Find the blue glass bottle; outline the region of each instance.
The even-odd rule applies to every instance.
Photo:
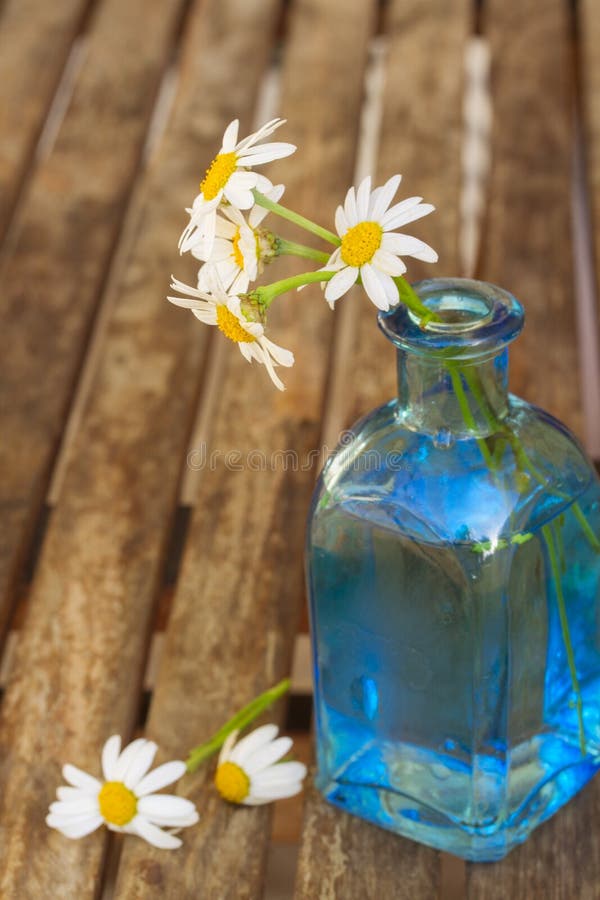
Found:
[[[378,317],[381,329],[398,349],[399,396],[361,419],[329,459],[316,486],[308,530],[307,562],[314,663],[319,788],[330,802],[390,830],[473,861],[498,860],[566,802],[595,774],[600,764],[600,483],[580,445],[565,427],[547,413],[507,393],[507,344],[522,330],[523,309],[508,292],[480,282],[458,279],[423,281],[415,290],[437,319],[425,327],[402,305]]]

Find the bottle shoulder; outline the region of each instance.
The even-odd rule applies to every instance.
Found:
[[[515,397],[511,397],[505,432],[487,437],[483,453],[481,442],[471,437],[456,439],[448,432],[434,435],[419,433],[405,427],[397,401],[392,401],[370,412],[344,434],[341,442],[327,462],[317,484],[314,498],[313,516],[333,505],[342,505],[351,515],[368,516],[380,521],[383,526],[412,531],[421,539],[444,540],[474,539],[485,540],[505,533],[536,528],[559,513],[598,481],[595,471],[578,441],[564,425],[544,411]]]

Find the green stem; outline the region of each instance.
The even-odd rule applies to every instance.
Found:
[[[591,546],[596,552],[600,552],[600,542],[594,533],[578,502],[573,504],[573,512]]]
[[[587,753],[583,717],[583,706],[580,688],[577,674],[574,655],[560,574],[560,570],[551,527],[545,524],[542,530],[548,552],[555,589],[563,639],[571,680],[572,688],[575,695],[575,704],[577,711],[580,749],[583,756]]]
[[[440,317],[425,306],[416,292],[405,278],[401,276],[397,276],[393,279],[399,291],[400,301],[419,317],[421,327],[425,327],[429,321],[437,321]]]
[[[447,367],[452,381],[453,388],[461,410],[465,424],[473,433],[477,433],[477,426],[469,405],[461,380],[461,370],[448,363]],[[487,465],[493,472],[494,468],[494,461],[489,449],[484,439],[477,437],[476,439],[478,446]]]
[[[298,243],[285,240],[281,238],[276,238],[276,255],[293,255],[299,257],[307,258],[315,260],[326,264],[330,257],[330,254],[312,248]]]
[[[338,236],[308,219],[274,201],[270,200],[256,189],[253,192],[256,204],[312,233],[330,243],[336,246],[340,246],[341,242]]]
[[[267,309],[276,297],[280,295],[308,284],[329,281],[334,276],[335,272],[331,271],[320,271],[303,273],[280,280],[266,286],[257,288],[247,295],[248,299],[257,303],[264,309]]]
[[[187,771],[192,774],[202,762],[219,750],[229,735],[235,730],[241,730],[246,727],[264,711],[288,691],[290,684],[290,679],[285,679],[280,682],[257,697],[237,713],[206,742],[191,750],[186,763]]]

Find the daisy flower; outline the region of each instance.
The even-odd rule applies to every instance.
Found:
[[[260,227],[269,210],[256,205],[252,208],[247,221],[239,210],[232,206],[223,206],[218,213],[216,223],[216,236],[209,256],[205,257],[203,244],[198,244],[192,249],[192,253],[197,259],[206,260],[199,273],[198,286],[200,290],[210,290],[211,278],[214,270],[225,289],[236,294],[246,292],[249,286],[263,271],[264,263],[270,261],[275,254],[273,240],[266,231]],[[278,202],[284,192],[284,185],[277,185],[265,194],[271,201]]]
[[[299,761],[280,762],[292,746],[292,738],[284,737],[277,738],[278,730],[277,726],[269,724],[256,729],[236,744],[238,731],[233,731],[225,741],[220,754],[215,776],[215,784],[221,796],[229,802],[247,805],[258,805],[293,796],[302,790],[302,782],[306,775],[306,766]]]
[[[136,834],[154,846],[172,850],[181,846],[181,840],[163,827],[178,829],[197,823],[199,816],[193,803],[180,796],[154,793],[177,780],[187,771],[183,761],[170,761],[149,772],[158,747],[154,742],[144,739],[136,739],[121,751],[121,737],[114,735],[108,739],[104,746],[101,759],[103,780],[99,780],[70,764],[64,765],[63,776],[69,785],[57,788],[57,801],[51,804],[46,819],[47,825],[60,831],[64,836],[74,839],[84,837],[105,823],[111,831]]]
[[[239,296],[229,295],[217,279],[212,280],[210,292],[188,286],[172,276],[171,289],[188,296],[180,297],[167,297],[169,301],[179,306],[191,309],[194,315],[205,324],[214,325],[230,340],[237,344],[242,354],[249,363],[254,359],[265,366],[272,381],[279,390],[284,390],[284,386],[275,372],[275,365],[290,367],[294,364],[294,357],[291,352],[275,344],[266,337],[264,326],[259,322],[247,318],[242,309],[242,302]]]
[[[200,191],[194,201],[192,209],[187,209],[191,219],[179,239],[179,248],[181,253],[191,250],[198,244],[202,244],[203,252],[207,257],[211,250],[216,228],[216,209],[223,201],[240,210],[251,209],[254,204],[253,188],[257,188],[263,193],[272,190],[272,184],[266,177],[251,171],[252,167],[291,155],[297,149],[292,143],[270,142],[256,146],[262,140],[271,134],[284,123],[284,119],[273,119],[256,132],[238,142],[239,123],[237,119],[229,124],[225,131],[221,149],[208,168],[200,185]]]
[[[356,191],[352,186],[348,191],[343,206],[338,206],[335,216],[335,225],[342,244],[334,251],[324,269],[337,272],[326,286],[325,297],[331,306],[356,283],[359,275],[368,297],[379,309],[386,310],[399,302],[399,293],[393,277],[403,275],[407,268],[400,257],[409,256],[428,262],[437,262],[438,255],[429,245],[414,237],[393,231],[432,212],[435,206],[421,202],[422,197],[412,197],[389,207],[401,181],[401,175],[394,175],[382,186],[371,191],[371,178],[365,178]]]

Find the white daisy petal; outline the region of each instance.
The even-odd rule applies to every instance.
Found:
[[[393,207],[387,212],[382,221],[382,227],[387,231],[392,230],[419,219],[424,216],[434,211],[435,207],[430,204],[420,203],[404,210],[397,209],[403,204],[401,202],[397,207]]]
[[[394,175],[381,187],[372,192],[368,218],[371,220],[379,221],[387,209],[397,191],[401,181],[401,175]]]
[[[238,136],[239,124],[239,120],[235,118],[227,127],[224,133],[222,144],[222,153],[228,153],[234,151]]]
[[[195,806],[191,801],[179,796],[156,794],[140,798],[138,805],[139,814],[160,825],[168,825],[175,826],[182,820],[195,822],[198,818]]]
[[[249,217],[249,223],[252,228],[255,228],[259,226],[267,215],[269,211],[263,207],[255,205],[251,211]],[[278,185],[272,186],[265,191],[258,187],[259,191],[265,195],[270,200],[276,203],[278,203],[285,191],[285,187],[282,183]]]
[[[407,255],[428,262],[437,262],[438,256],[435,250],[423,241],[415,237],[404,234],[395,234],[387,233],[383,235],[382,244],[382,249],[401,255]]]
[[[130,825],[131,829],[153,846],[162,849],[178,849],[182,844],[181,839],[162,830],[148,821],[143,816],[137,815]]]
[[[290,367],[294,365],[294,356],[292,352],[279,346],[264,336],[259,339],[259,342],[270,354],[276,362],[276,363],[285,367]]]
[[[275,160],[284,158],[293,154],[297,148],[294,144],[279,142],[275,143],[261,145],[253,149],[246,151],[244,155],[239,158],[239,165],[261,165]]]
[[[358,220],[354,187],[351,187],[347,192],[344,204],[344,209],[347,221],[350,227],[353,227],[358,221]]]
[[[147,742],[146,738],[138,738],[133,741],[124,748],[120,755],[115,768],[115,775],[114,780],[123,781],[131,763],[139,751],[144,747]]]
[[[214,309],[207,311],[196,309],[192,309],[192,314],[204,324],[213,325],[217,325],[217,319],[216,314]]]
[[[157,744],[151,741],[147,741],[145,745],[137,753],[133,758],[122,780],[127,788],[134,789],[141,780],[148,772],[152,764],[158,748]]]
[[[100,815],[87,817],[79,822],[67,825],[58,825],[52,815],[46,816],[46,824],[53,828],[59,830],[61,834],[71,839],[79,839],[91,833],[104,823]]]
[[[373,266],[385,273],[392,276],[401,276],[406,270],[406,266],[399,257],[381,248],[374,254],[372,261]]]
[[[265,351],[254,343],[251,347],[251,351],[256,359],[265,366],[271,380],[277,389],[281,391],[285,391],[285,387],[283,383],[276,373],[269,353]]]
[[[392,277],[384,272],[374,267],[373,268],[378,279],[382,285],[388,302],[390,306],[395,306],[399,301],[399,290]]]
[[[229,754],[232,761],[240,763],[259,748],[266,745],[271,741],[276,738],[279,730],[277,726],[273,724],[267,724],[256,729],[246,736],[241,739],[235,746],[234,752]]]
[[[276,763],[289,752],[293,744],[292,738],[287,737],[280,737],[267,745],[259,748],[250,755],[244,758],[244,767],[250,776],[261,771]]]
[[[88,793],[92,793],[97,794],[101,787],[101,783],[95,778],[74,766],[70,764],[66,764],[62,770],[63,776],[68,783]]]
[[[186,764],[182,761],[176,760],[165,763],[143,777],[136,787],[136,793],[137,797],[141,797],[159,790],[179,780],[186,773]]]
[[[267,197],[273,189],[273,185],[271,181],[265,176],[261,173],[257,173],[257,178],[256,189]]]
[[[334,275],[332,279],[327,284],[325,291],[325,298],[331,305],[340,297],[344,294],[355,284],[358,277],[359,271],[356,267],[346,266]]]
[[[251,209],[254,204],[254,197],[251,190],[241,189],[237,189],[234,184],[228,184],[225,189],[225,195],[228,201],[240,209]]]
[[[272,802],[276,800],[285,799],[300,793],[303,787],[302,783],[294,782],[290,784],[267,788],[259,794],[252,794],[244,800],[244,804],[249,805],[261,805]]]
[[[378,278],[376,272],[371,265],[366,264],[361,267],[360,273],[364,288],[367,294],[376,307],[384,311],[389,309],[390,304],[382,284]]]
[[[235,148],[238,153],[242,151],[247,147],[253,146],[254,144],[273,133],[277,129],[287,122],[285,119],[275,118],[268,122],[255,132],[238,143]]]
[[[88,795],[80,791],[80,797],[76,799],[66,800],[59,800],[51,803],[49,809],[51,813],[66,816],[77,816],[83,814],[97,813],[99,809],[97,798],[90,794]]]
[[[335,226],[338,234],[341,238],[349,230],[349,226],[345,211],[343,206],[338,206],[336,210],[335,217]]]
[[[371,190],[371,176],[368,176],[363,179],[358,188],[356,196],[356,207],[359,220],[365,220],[368,214],[370,194]]]
[[[253,790],[259,791],[261,787],[269,785],[273,786],[294,781],[300,781],[306,777],[307,769],[303,763],[295,761],[277,763],[264,771],[255,773],[252,778]]]
[[[112,735],[106,742],[102,751],[101,764],[104,777],[108,781],[113,780],[116,764],[121,751],[121,739],[119,735]]]

